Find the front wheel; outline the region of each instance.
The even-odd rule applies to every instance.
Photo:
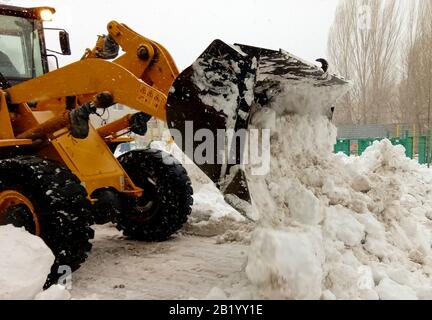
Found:
[[[180,229],[187,221],[192,209],[193,199],[193,192],[190,179],[181,163],[167,153],[159,150],[147,149],[131,151],[119,157],[119,161],[134,183],[145,191],[140,198],[125,198],[123,213],[118,215],[115,220],[118,229],[123,231],[124,235],[132,239],[147,241],[164,241]]]
[[[47,280],[46,287],[55,283],[61,275],[60,268],[66,266],[73,271],[77,270],[86,259],[92,246],[90,242],[94,235],[94,231],[90,228],[89,221],[91,204],[87,198],[87,193],[76,176],[71,173],[69,169],[53,162],[36,157],[27,156],[10,159],[0,160],[0,225],[12,224],[17,227],[24,227],[28,232],[41,237],[54,254],[55,261]]]

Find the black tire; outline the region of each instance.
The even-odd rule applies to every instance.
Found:
[[[167,240],[170,236],[182,228],[191,212],[193,201],[193,192],[191,182],[186,171],[179,161],[163,151],[150,149],[131,151],[119,157],[120,162],[134,183],[145,190],[143,196],[137,199],[126,198],[123,213],[116,218],[117,228],[123,232],[125,236],[137,240],[154,242]]]
[[[38,217],[40,228],[40,236],[50,248],[55,256],[55,261],[45,286],[47,287],[56,282],[61,275],[59,271],[59,266],[67,266],[73,271],[77,270],[85,260],[92,246],[89,240],[94,237],[94,231],[90,228],[89,221],[91,205],[87,197],[87,192],[81,185],[79,179],[66,168],[56,163],[35,157],[26,156],[10,159],[0,160],[0,191],[9,190],[17,191],[29,199],[34,207]],[[34,232],[31,227],[25,225],[23,219],[15,218],[19,214],[23,213],[22,208],[13,208],[11,217],[12,221],[6,221],[19,227],[24,226],[30,232]]]

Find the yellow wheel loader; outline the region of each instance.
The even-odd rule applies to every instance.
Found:
[[[129,133],[145,136],[149,119],[153,117],[166,121],[177,144],[227,195],[247,203],[251,201],[242,164],[242,145],[227,139],[226,131],[246,129],[255,111],[271,107],[277,97],[288,94],[287,108],[276,113],[297,112],[298,101],[305,101],[309,92],[316,93],[307,106],[318,103],[320,113],[331,113],[332,102],[346,90],[347,81],[328,73],[325,60],[320,60],[321,66],[310,64],[282,50],[276,51],[241,45],[232,46],[215,40],[193,65],[180,74],[169,52],[161,45],[138,34],[123,24],[113,21],[108,24],[107,35],[99,36],[95,48],[87,50],[81,60],[49,73],[48,60],[58,54],[70,54],[69,35],[65,30],[59,30],[61,53],[46,49],[43,21],[54,14],[55,10],[49,7],[25,8],[0,5],[0,224],[13,224],[41,237],[57,257],[46,285],[56,282],[60,265],[76,270],[84,261],[91,247],[90,241],[94,236],[91,224],[113,222],[128,238],[147,241],[164,241],[180,229],[187,220],[193,203],[191,182],[180,162],[162,151],[149,149],[134,150],[116,158],[113,152],[118,145],[128,140]],[[136,111],[96,129],[89,122],[90,115],[107,109],[116,104],[122,104]],[[202,146],[209,134],[222,143]],[[197,150],[201,150],[201,157],[197,157]]]

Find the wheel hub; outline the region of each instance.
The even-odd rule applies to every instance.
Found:
[[[159,200],[157,192],[157,184],[155,179],[148,177],[143,181],[142,186],[144,190],[144,195],[137,199],[135,204],[137,211],[138,215],[137,215],[132,219],[138,220],[142,222],[149,220],[156,215],[159,205]]]
[[[33,233],[38,236],[40,235],[40,226],[37,214],[36,213],[34,207],[29,199],[22,194],[16,191],[12,190],[8,190],[0,192],[0,225],[12,224],[18,227],[25,227],[26,230]]]

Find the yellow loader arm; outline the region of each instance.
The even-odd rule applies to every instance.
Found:
[[[18,85],[6,90],[8,99],[12,104],[33,103],[38,102],[36,111],[52,111],[59,119],[65,119],[64,113],[69,111],[93,100],[96,94],[103,92],[111,94],[113,103],[123,104],[129,107],[166,121],[166,107],[167,95],[172,84],[179,73],[174,61],[166,49],[161,45],[138,34],[125,25],[113,21],[108,24],[109,35],[120,47],[125,53],[111,62],[97,58],[97,53],[100,49],[100,40],[93,50],[88,50],[82,60]],[[37,126],[17,133],[21,138],[28,137],[35,131],[40,130]],[[110,132],[124,129],[125,121],[117,121],[118,126],[109,125]],[[65,97],[72,97],[72,105],[65,103]],[[54,130],[58,130],[58,126],[51,130],[45,127],[43,131],[47,134]],[[28,125],[17,123],[16,127],[25,129]],[[107,127],[99,130],[107,134]],[[31,122],[36,123],[36,119],[30,119]]]

